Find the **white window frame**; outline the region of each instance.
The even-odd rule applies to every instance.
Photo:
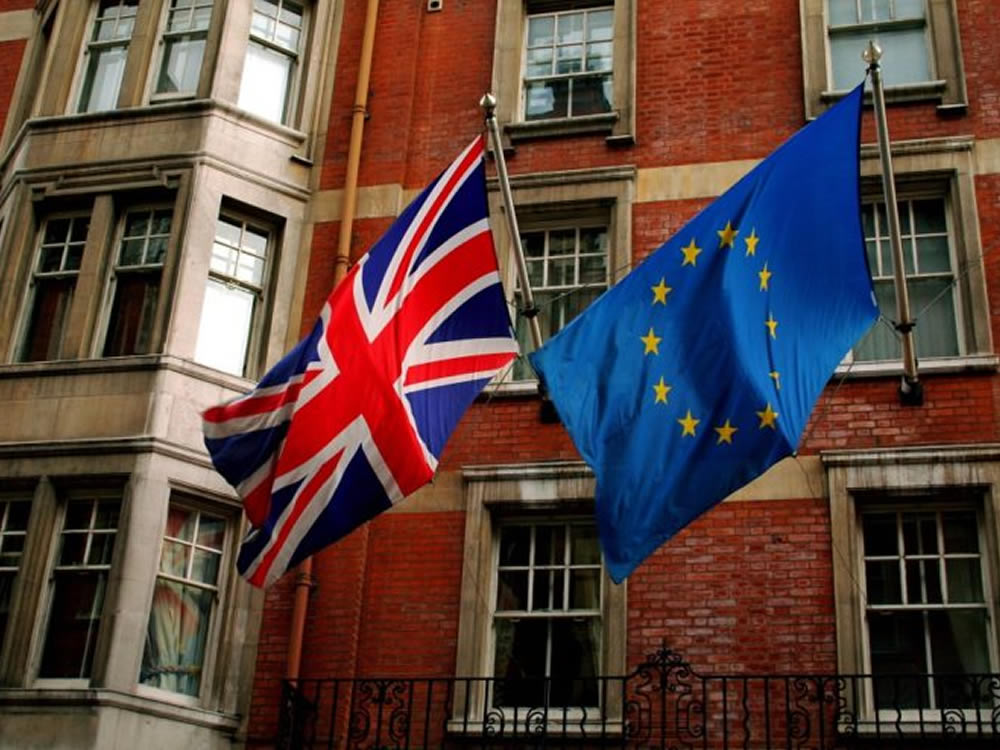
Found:
[[[87,73],[93,51],[119,47],[123,47],[126,60],[123,67],[122,78],[118,83],[118,89],[115,95],[115,105],[108,109],[91,110],[92,113],[107,112],[117,109],[126,72],[128,53],[135,31],[135,22],[138,17],[139,6],[144,0],[137,0],[136,12],[132,17],[132,29],[127,39],[121,38],[105,41],[98,41],[93,39],[96,28],[101,0],[92,0],[77,69],[76,80],[72,89],[74,94],[70,101],[70,113],[84,114],[89,111],[82,108],[84,94],[87,89]],[[118,0],[120,9],[127,0]],[[120,11],[116,14],[119,23],[121,15]]]
[[[91,229],[88,225],[81,253],[81,268],[68,270],[62,269],[50,272],[40,272],[39,268],[45,235],[50,222],[66,219],[70,220],[72,226],[78,220],[91,221],[92,217],[90,211],[72,211],[70,212],[55,212],[45,216],[34,236],[34,246],[32,256],[32,269],[24,302],[21,309],[19,324],[15,328],[17,334],[14,340],[14,359],[18,362],[28,362],[25,358],[28,341],[31,330],[33,312],[39,279],[52,278],[74,278],[74,292],[70,295],[66,314],[68,318],[86,251],[87,242]],[[63,357],[67,325],[64,329],[58,359]],[[65,261],[65,245],[72,244],[67,242],[64,246],[64,253],[61,267]]]
[[[615,9],[612,1],[608,4],[577,9],[534,13],[528,12],[525,19],[523,39],[521,45],[521,65],[518,120],[522,122],[541,122],[547,119],[556,120],[570,120],[581,117],[606,114],[607,113],[588,113],[581,115],[572,114],[573,100],[572,89],[577,79],[610,75],[613,88],[615,75],[614,52],[614,23],[612,19],[612,37],[607,41],[612,47],[611,66],[608,70],[594,71],[586,71],[586,50],[590,43],[586,39],[589,13],[601,11],[610,11],[613,20]],[[530,24],[533,19],[549,17],[553,19],[554,35],[552,44],[553,54],[553,62],[557,61],[556,51],[560,45],[555,37],[555,31],[562,16],[582,15],[584,19],[583,28],[583,40],[579,43],[582,49],[581,68],[579,72],[562,74],[554,72],[547,76],[531,77],[531,81],[544,81],[563,80],[568,81],[567,114],[548,118],[527,119],[526,107],[529,78],[527,74]],[[613,93],[610,112],[614,110]]]
[[[307,47],[307,38],[310,26],[310,3],[306,0],[266,0],[278,6],[278,18],[284,4],[290,1],[301,7],[302,11],[298,42],[295,51],[272,40],[255,34],[252,21],[254,10],[250,11],[251,19],[243,62],[243,69],[245,73],[247,55],[251,46],[256,45],[268,51],[282,55],[290,59],[290,68],[282,111],[282,117],[276,121],[247,109],[252,115],[269,122],[288,127],[294,127],[299,111],[299,96],[304,64],[304,51]],[[241,75],[240,90],[237,95],[237,107],[241,96],[243,80]]]
[[[166,701],[191,706],[200,706],[213,689],[219,640],[225,614],[226,593],[231,581],[230,569],[234,565],[232,552],[234,528],[234,521],[232,512],[198,500],[192,496],[172,493],[164,520],[164,528],[160,536],[160,545],[157,550],[155,571],[152,576],[146,613],[146,634],[152,616],[156,586],[160,578],[183,585],[188,585],[214,592],[206,641],[198,694],[194,696],[143,683],[141,679],[142,660],[145,652],[146,642],[144,637],[139,655],[139,672],[136,676],[136,689],[139,694]],[[224,521],[224,532],[216,584],[211,586],[186,578],[180,578],[162,572],[159,567],[164,545],[168,540],[165,527],[169,514],[169,510],[174,507],[199,514],[199,523],[201,515],[208,515]],[[185,545],[197,548],[196,538],[191,543],[180,541]]]
[[[164,0],[160,28],[157,51],[155,57],[157,64],[151,67],[151,76],[149,84],[150,102],[195,98],[198,94],[198,81],[195,82],[195,89],[191,91],[159,92],[158,88],[164,65],[167,63],[167,52],[170,40],[202,39],[203,45],[198,77],[200,81],[206,62],[206,53],[208,49],[208,37],[212,26],[218,15],[218,0],[194,0],[201,5],[193,5],[187,8],[174,9],[170,6],[174,0]],[[206,27],[194,30],[169,31],[169,24],[172,12],[187,11],[193,19],[194,10],[203,7],[210,8],[209,20]]]
[[[53,689],[87,687],[104,666],[97,661],[108,625],[108,617],[113,608],[110,583],[121,554],[122,538],[127,531],[121,522],[125,518],[123,493],[106,490],[72,490],[60,499],[50,543],[47,585],[42,597],[44,604],[43,615],[39,620],[35,656],[31,673],[34,677],[34,687]],[[98,629],[94,637],[94,653],[90,678],[41,677],[41,670],[51,618],[55,592],[55,575],[58,568],[63,534],[69,505],[84,502],[92,503],[95,509],[101,501],[115,501],[118,505],[119,513],[111,559],[107,565],[93,565],[67,566],[72,569],[95,570],[105,570],[107,576]],[[93,534],[89,533],[84,555],[86,561]],[[93,532],[93,517],[90,525]]]

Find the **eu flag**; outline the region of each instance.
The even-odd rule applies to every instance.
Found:
[[[878,317],[862,237],[859,192],[859,136],[862,90],[860,86],[820,118],[806,126],[689,223],[530,358],[569,433],[597,477],[596,513],[608,571],[619,583],[656,548],[713,505],[795,450],[815,401],[842,357]]]

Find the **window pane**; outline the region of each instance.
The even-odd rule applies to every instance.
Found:
[[[583,29],[584,13],[573,13],[558,16],[557,21],[557,43],[562,44],[577,43],[583,41]]]
[[[568,88],[569,84],[567,80],[553,80],[549,81],[525,83],[525,118],[529,120],[562,117],[568,116]]]
[[[918,322],[915,328],[916,349],[919,357],[931,357],[956,356],[960,354],[954,307],[954,290],[951,279],[928,278],[911,280],[909,284],[911,308]]]
[[[601,43],[595,43],[588,45],[587,52],[586,69],[589,71],[602,71],[611,70],[612,66],[612,49],[610,41]]]
[[[885,514],[864,514],[863,519],[864,551],[865,556],[885,556],[898,554],[896,515],[887,513]]]
[[[527,526],[506,526],[501,529],[500,558],[499,565],[504,566],[525,566],[529,564],[530,546],[530,537],[531,529]]]
[[[613,10],[601,10],[599,11],[593,11],[587,14],[587,39],[591,41],[606,40],[610,40],[613,35]]]
[[[195,549],[191,575],[191,579],[203,583],[211,585],[216,585],[218,578],[218,572],[221,556],[217,553],[200,549]]]
[[[553,49],[548,47],[534,49],[528,50],[525,76],[530,77],[543,76],[550,75],[553,71],[552,65],[553,57]]]
[[[255,294],[242,288],[226,285],[211,278],[207,283],[194,358],[197,362],[241,377],[244,373],[255,300]]]
[[[62,346],[75,284],[75,277],[36,279],[31,310],[20,357],[20,361],[38,361],[59,359],[62,355]]]
[[[986,673],[991,671],[986,638],[987,626],[985,609],[966,610],[934,611],[928,613],[933,663],[933,671],[941,673]]]
[[[557,679],[552,679],[550,705],[556,707],[567,707],[574,706],[593,707],[599,705],[598,681],[594,678],[600,674],[600,620],[594,617],[580,620],[555,619],[552,623],[552,654],[550,675]]]
[[[148,353],[151,349],[152,331],[160,284],[160,271],[133,273],[118,273],[115,285],[115,292],[103,354],[106,357]]]
[[[53,577],[52,596],[48,626],[39,674],[43,678],[88,678],[91,674],[103,603],[107,574],[103,571],[76,571],[56,570]]]
[[[830,25],[852,24],[858,22],[857,13],[856,0],[828,0],[829,21]]]
[[[117,502],[100,502],[98,504],[94,522],[94,529],[116,529],[118,524],[120,507]]]
[[[904,612],[869,612],[868,617],[872,670],[874,674],[917,675],[928,672],[925,654],[923,617],[920,613]],[[905,708],[929,705],[925,678],[909,678],[905,677],[875,680],[876,704],[880,709],[898,706]]]
[[[948,600],[952,603],[961,603],[980,602],[984,601],[980,558],[950,559],[945,561],[948,591]]]
[[[534,565],[538,566],[553,565],[562,565],[564,561],[565,541],[565,528],[561,526],[537,526],[535,529],[536,539]]]
[[[61,546],[57,564],[62,566],[69,565],[81,565],[85,564],[86,547],[88,538],[88,534],[82,532],[80,533],[63,533],[61,540]]]
[[[0,644],[3,643],[6,628],[9,617],[10,609],[13,596],[13,588],[16,577],[16,573],[12,571],[0,571]]]
[[[911,604],[922,603],[942,603],[942,595],[940,577],[939,561],[935,560],[909,560],[905,563],[907,578],[907,603]]]
[[[199,692],[209,630],[214,592],[161,579],[156,582],[140,676],[140,681],[144,684],[196,697]]]
[[[225,528],[225,524],[224,519],[201,515],[199,522],[197,544],[221,551],[223,543]]]
[[[565,574],[563,570],[549,570],[535,571],[532,592],[532,611],[547,611],[563,609],[563,590]]]
[[[179,577],[186,577],[189,558],[193,548],[182,543],[166,540],[164,540],[161,555],[159,570],[164,573]]]
[[[497,679],[495,683],[494,706],[542,706],[544,691],[545,659],[549,636],[547,619],[522,619],[518,620],[496,619],[495,624],[494,674]]]
[[[548,46],[552,44],[554,40],[554,31],[555,21],[553,16],[546,16],[542,17],[533,17],[529,18],[528,29],[528,47]]]
[[[975,514],[971,512],[943,512],[942,517],[944,544],[944,551],[951,554],[962,553],[978,553],[979,549],[978,538],[978,528]]]
[[[607,112],[611,111],[611,76],[589,76],[588,77],[578,78],[572,81],[573,94],[572,101],[572,115],[577,116]]]
[[[108,48],[92,49],[88,54],[88,62],[78,112],[91,112],[115,109],[127,55],[127,45]]]
[[[583,45],[570,45],[557,48],[556,61],[556,74],[563,74],[580,72],[582,69]]]
[[[899,575],[899,564],[895,561],[866,561],[865,566],[867,600],[872,604],[893,604],[902,602],[902,592]]]
[[[571,579],[569,609],[598,609],[600,605],[600,571],[596,569],[588,569],[584,570],[571,570]]]
[[[7,504],[7,518],[5,527],[6,531],[26,531],[30,513],[31,503],[28,501],[14,501]]]
[[[941,236],[921,237],[918,241],[918,260],[921,273],[951,272],[951,265],[947,235],[939,235]]]
[[[595,565],[600,563],[601,556],[596,527],[591,525],[580,525],[571,527],[571,563],[575,565]]]
[[[528,607],[528,571],[500,571],[498,575],[497,600],[496,610],[501,611],[526,611]]]
[[[143,260],[145,240],[141,238],[136,239],[123,239],[121,246],[121,252],[119,260],[119,265],[141,265]]]
[[[194,93],[197,89],[205,43],[203,38],[179,38],[165,40],[163,62],[157,84],[157,93]]]
[[[276,51],[251,42],[248,46],[244,65],[238,102],[239,107],[263,118],[280,123],[284,122],[292,69],[292,59]]]

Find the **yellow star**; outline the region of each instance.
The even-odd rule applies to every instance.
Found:
[[[667,396],[672,387],[665,384],[663,376],[661,376],[658,383],[652,386],[655,393],[655,399],[654,403],[661,403],[668,404]]]
[[[664,277],[659,282],[656,286],[651,287],[654,297],[652,304],[660,303],[665,305],[667,294],[672,291],[671,287],[666,286]]]
[[[644,342],[645,346],[644,354],[648,354],[653,353],[658,355],[658,345],[662,338],[656,336],[652,327],[650,327],[648,334],[639,338]]]
[[[750,236],[745,238],[746,248],[746,256],[754,256],[756,251],[756,247],[759,241],[759,237],[756,236],[755,232],[755,228],[753,228]]]
[[[682,266],[687,265],[696,265],[696,258],[702,251],[702,249],[697,247],[693,236],[688,246],[681,248],[684,255],[684,261],[682,262]]]
[[[726,227],[722,230],[716,230],[720,238],[720,248],[728,247],[732,248],[735,237],[738,235],[738,230],[731,227],[731,222],[727,221]]]
[[[739,429],[732,426],[729,419],[727,419],[723,426],[714,428],[719,435],[717,442],[717,444],[727,443],[732,445],[732,435]]]
[[[773,273],[768,270],[767,262],[762,269],[758,274],[760,281],[760,291],[764,291],[768,290],[768,286],[769,280]]]
[[[772,339],[776,339],[776,329],[778,325],[778,321],[773,319],[773,315],[769,312],[769,318],[764,322],[765,326],[769,329],[770,335]]]
[[[690,410],[688,410],[686,414],[685,418],[676,420],[682,425],[682,437],[688,435],[695,436],[695,428],[701,421],[692,417]]]
[[[778,413],[773,410],[769,402],[766,405],[765,410],[756,412],[757,416],[760,417],[760,423],[759,428],[762,429],[766,426],[774,430],[776,429],[776,421],[779,415]]]
[[[776,389],[780,391],[780,373],[777,371],[773,371],[768,374],[773,381],[774,379]]]

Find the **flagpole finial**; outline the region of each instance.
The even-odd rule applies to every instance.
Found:
[[[487,91],[482,97],[479,103],[484,110],[487,118],[493,116],[497,103],[497,99],[491,92]]]
[[[868,46],[862,51],[862,59],[870,65],[877,65],[883,53],[882,48],[873,40],[869,40]]]

